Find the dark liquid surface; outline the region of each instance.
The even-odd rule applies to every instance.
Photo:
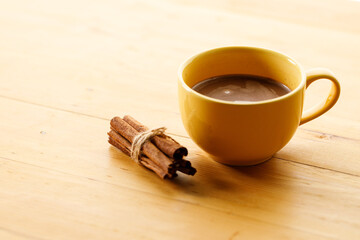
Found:
[[[192,89],[206,96],[222,100],[235,102],[238,101],[261,101],[279,97],[288,93],[291,91],[287,86],[279,82],[272,79],[253,75],[222,75],[203,80],[192,87]]]

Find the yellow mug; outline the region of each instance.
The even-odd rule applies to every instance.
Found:
[[[338,100],[340,92],[340,84],[331,72],[325,69],[314,69],[306,73],[301,66],[293,59],[281,53],[264,48],[235,46],[218,48],[202,52],[188,59],[180,66],[178,74],[178,93],[181,116],[184,126],[192,140],[215,160],[222,163],[232,165],[252,165],[260,163],[270,158],[288,143],[294,134],[298,126],[318,117],[330,109]],[[191,88],[199,82],[208,78],[228,74],[241,74],[254,75],[271,78],[281,82],[290,88],[291,92],[280,97],[263,101],[251,102],[232,102],[215,99],[201,94]],[[332,83],[332,88],[326,100],[303,113],[304,96],[306,87],[317,79],[329,79]]]

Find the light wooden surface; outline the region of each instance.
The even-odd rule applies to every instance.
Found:
[[[29,1],[14,0],[0,2],[0,235],[0,239],[199,239],[360,239],[360,26],[360,2],[343,0],[295,1],[276,0],[272,1],[142,0],[101,1],[97,0]],[[228,167],[212,161],[189,139],[181,123],[177,103],[176,75],[179,64],[187,57],[202,50],[225,45],[249,45],[266,47],[285,52],[302,63],[305,68],[326,67],[332,70],[341,81],[342,91],[338,104],[325,115],[300,127],[291,142],[268,162],[254,167]],[[181,176],[172,181],[159,179],[155,174],[138,166],[107,143],[107,133],[111,116],[129,114],[151,127],[166,126],[173,137],[188,147],[190,154],[189,158],[199,172],[193,177]],[[306,108],[314,105],[324,97],[330,85],[325,81],[312,85],[306,94]]]

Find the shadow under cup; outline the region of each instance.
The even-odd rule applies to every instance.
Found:
[[[181,116],[185,128],[193,141],[205,151],[211,155],[213,159],[219,162],[231,165],[252,165],[265,161],[287,144],[292,137],[299,125],[302,111],[306,78],[300,66],[296,62],[285,55],[267,49],[248,47],[226,47],[206,51],[196,55],[185,61],[180,67],[179,71],[178,92]],[[211,77],[229,74],[245,74],[271,78],[283,83],[290,88],[291,92],[283,96],[264,101],[250,102],[229,102],[208,97],[198,93],[191,89],[196,83]]]

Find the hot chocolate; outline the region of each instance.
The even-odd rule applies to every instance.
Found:
[[[238,74],[234,75],[225,75],[212,77],[204,80],[198,83],[192,87],[192,89],[206,96],[222,100],[235,102],[238,101],[261,101],[279,97],[288,93],[291,91],[287,86],[275,80],[268,78],[252,75],[245,75]]]

